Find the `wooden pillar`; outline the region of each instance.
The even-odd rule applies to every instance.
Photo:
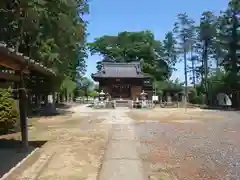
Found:
[[[53,106],[55,110],[56,108],[56,92],[53,91],[52,94]]]
[[[62,103],[64,98],[63,97],[63,92],[59,92],[61,93],[59,95],[60,103]]]
[[[64,94],[64,102],[68,102],[68,98],[67,89],[65,87]]]
[[[28,92],[27,101],[27,113],[28,115],[32,113],[32,109],[28,107],[32,107],[32,93]]]
[[[57,95],[56,100],[57,98],[56,104],[59,104],[60,102],[60,92],[58,92]]]
[[[41,94],[38,93],[36,97],[37,99],[37,109],[41,109],[41,103],[42,99],[41,98]]]
[[[44,106],[46,107],[47,106],[49,102],[48,101],[48,94],[46,92],[44,95]]]
[[[21,72],[19,72],[20,77],[19,90],[19,101],[20,119],[21,129],[22,143],[24,148],[28,148],[28,131],[27,126],[28,128],[27,119],[27,95],[24,82],[24,74],[22,70]]]

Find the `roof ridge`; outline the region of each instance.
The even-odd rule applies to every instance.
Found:
[[[115,65],[134,65],[139,64],[141,63],[137,61],[134,61],[130,62],[102,62],[102,64]]]
[[[53,75],[56,75],[56,72],[55,72],[51,69],[45,66],[41,63],[30,58],[31,57],[26,56],[22,53],[16,51],[16,49],[9,47],[8,47],[6,43],[2,42],[0,42],[0,49],[1,53],[3,53],[8,54],[8,55],[13,57],[13,58],[21,61],[21,63],[23,63],[27,64],[28,68],[30,66],[37,68],[40,68],[41,70],[45,70],[44,71]]]

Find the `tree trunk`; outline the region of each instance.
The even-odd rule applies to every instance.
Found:
[[[64,93],[65,102],[68,102],[68,97],[67,90],[65,88]]]
[[[184,99],[185,97],[184,101],[185,99],[185,109],[187,107],[188,97],[188,83],[187,68],[187,56],[186,43],[186,39],[184,39],[184,68],[185,82],[185,94]]]
[[[195,76],[195,60],[193,58],[193,49],[191,46],[191,56],[192,70],[192,81],[193,79],[192,83],[193,81],[193,86],[196,87]]]
[[[231,67],[232,78],[231,89],[233,90],[232,97],[232,107],[235,108],[239,108],[239,102],[238,91],[237,91],[239,87],[237,87],[238,76],[237,75],[239,71],[238,66],[238,59],[237,55],[238,43],[238,35],[237,31],[238,27],[238,20],[237,15],[234,15],[233,18],[232,36],[232,41],[230,44],[230,59]]]
[[[206,97],[206,104],[209,104],[209,94],[208,79],[208,40],[205,40],[204,43],[203,59],[204,67],[204,82]]]
[[[85,96],[87,99],[88,102],[88,93],[86,88],[84,91]]]

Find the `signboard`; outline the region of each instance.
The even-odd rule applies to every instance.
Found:
[[[113,84],[113,86],[112,87],[117,89],[121,88],[122,89],[129,89],[130,88],[130,84]]]
[[[146,79],[145,81],[144,79],[143,85],[146,86],[151,86],[152,84],[150,79]]]
[[[49,103],[53,103],[53,96],[52,95],[48,95],[48,101]]]
[[[158,96],[152,96],[152,101],[158,101]]]

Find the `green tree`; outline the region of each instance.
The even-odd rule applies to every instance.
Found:
[[[88,98],[88,97],[90,93],[90,92],[94,90],[94,86],[93,81],[92,82],[89,78],[85,77],[82,77],[79,81],[79,86],[78,88],[83,91],[85,96]]]
[[[208,94],[208,82],[207,82],[209,71],[209,54],[212,53],[213,45],[213,40],[215,36],[216,38],[216,23],[217,17],[211,12],[208,11],[203,13],[200,22],[200,27],[199,25],[200,33],[200,40],[202,43],[203,44],[202,49],[202,60],[203,64],[202,64],[204,71],[204,82],[205,92]],[[208,96],[207,95],[207,100],[208,98]]]
[[[49,1],[45,0],[16,0],[12,1],[4,0],[0,2],[0,21],[3,26],[0,30],[0,40],[6,43],[9,47],[13,47],[18,51],[31,58],[40,62],[46,66],[55,70],[60,78],[57,78],[63,83],[57,83],[57,88],[59,91],[63,88],[68,90],[69,86],[64,86],[65,82],[70,81],[74,82],[79,73],[81,75],[85,73],[86,43],[86,23],[83,19],[84,14],[88,13],[88,4],[87,0],[71,0],[73,1],[63,0],[60,1],[56,0]]]
[[[240,84],[239,80],[240,78],[239,74],[240,68],[239,53],[238,53],[240,49],[240,29],[239,31],[240,25],[239,13],[240,11],[240,5],[239,1],[235,0],[231,0],[226,11],[223,12],[219,18],[219,38],[218,42],[222,44],[225,51],[226,51],[226,55],[223,61],[223,64],[227,73],[227,80],[228,84],[233,91],[232,96],[232,103],[233,107],[239,107],[240,103],[239,102],[238,95],[236,90],[240,90]]]
[[[184,64],[185,85],[185,102],[187,102],[188,98],[188,78],[187,59],[187,55],[191,48],[192,48],[193,42],[192,44],[195,31],[195,27],[194,23],[196,23],[191,19],[190,19],[186,13],[182,14],[178,14],[178,20],[175,24],[174,31],[176,34],[178,42],[179,48],[179,53],[182,54],[183,54]]]
[[[170,77],[171,73],[171,70],[164,58],[164,48],[161,41],[155,40],[153,33],[149,31],[141,31],[139,32],[121,32],[116,36],[105,36],[95,39],[95,41],[89,44],[89,48],[92,54],[99,54],[103,56],[103,60],[99,62],[97,67],[100,68],[101,66],[101,62],[104,61],[123,62],[140,61],[143,68],[143,72],[150,74],[154,79],[159,80],[163,80]]]
[[[177,42],[175,38],[173,33],[172,32],[168,32],[166,35],[164,40],[163,40],[164,56],[166,59],[166,61],[171,69],[174,70],[175,70],[175,66],[177,62],[177,50],[176,48]]]
[[[16,104],[14,100],[14,99],[11,98],[11,94],[12,92],[11,90],[1,89],[0,90],[0,134],[10,133],[11,132],[15,132],[19,127],[18,128],[19,122],[19,113],[18,113]]]

